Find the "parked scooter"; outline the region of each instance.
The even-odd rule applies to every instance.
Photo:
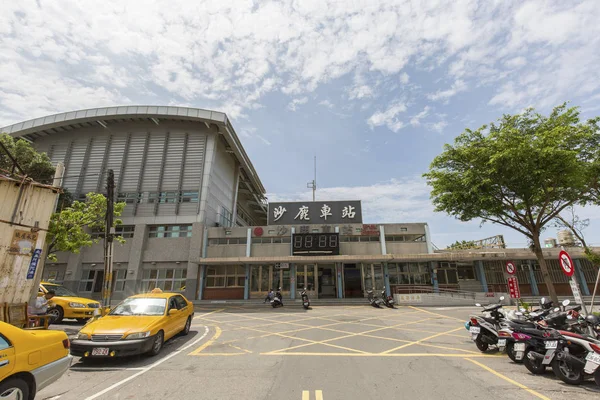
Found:
[[[271,304],[273,308],[282,307],[283,305],[282,299],[281,288],[278,288],[273,298],[272,300],[271,298]]]
[[[380,305],[380,301],[374,294],[373,290],[370,290],[370,289],[366,291],[367,293],[367,298],[371,306],[375,307],[376,308],[381,308]]]
[[[507,326],[504,314],[501,312],[502,304],[494,304],[483,307],[484,313],[488,313],[489,316],[470,315],[470,320],[465,325],[471,334],[471,337],[480,351],[484,352],[488,349],[490,345],[497,345],[499,337],[498,332],[501,329]],[[504,301],[504,296],[500,297],[500,301]],[[483,306],[477,303],[478,308]],[[506,346],[505,340],[502,344]]]
[[[589,376],[593,376],[597,384],[600,386],[600,345],[599,335],[600,327],[600,319],[591,314],[584,318],[576,312],[569,312],[567,318],[578,326],[579,333],[563,330],[559,331],[562,337],[557,344],[556,355],[551,364],[554,374],[565,383],[574,385],[579,384]],[[594,334],[586,334],[585,332],[590,333],[589,327]]]
[[[383,304],[390,308],[395,308],[394,305],[394,300],[392,295],[388,296],[387,297],[385,285],[381,293],[381,297]]]
[[[307,294],[306,289],[307,288],[303,288],[300,294],[301,294],[302,302],[304,309],[310,309],[310,301]]]

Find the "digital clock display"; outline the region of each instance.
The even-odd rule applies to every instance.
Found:
[[[292,254],[300,256],[305,255],[339,255],[339,233],[310,233],[306,234],[293,234],[292,241]]]

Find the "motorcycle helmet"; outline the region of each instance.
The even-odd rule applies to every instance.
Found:
[[[590,314],[586,316],[586,323],[587,321],[590,325],[595,326],[600,324],[600,318],[592,314]]]

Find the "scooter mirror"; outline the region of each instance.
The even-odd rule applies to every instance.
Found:
[[[540,300],[540,304],[542,304],[542,305],[546,303],[546,298],[544,297],[543,296]]]
[[[570,300],[569,299],[565,299],[562,303],[562,305],[566,307],[567,306],[570,304]]]
[[[559,309],[561,308],[557,307],[555,309],[554,307],[554,312],[557,312],[561,310]]]
[[[519,316],[523,316],[523,313],[521,312],[515,312],[515,315]]]
[[[571,315],[567,315],[567,319],[572,320],[573,318],[573,316]]]
[[[502,296],[498,299],[501,301],[502,301],[506,298],[503,296]]]
[[[481,307],[481,304],[479,303],[474,304],[478,307]]]
[[[522,313],[526,312],[526,309],[522,307],[521,306],[520,310]]]

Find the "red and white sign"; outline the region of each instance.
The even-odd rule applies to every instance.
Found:
[[[567,277],[569,277],[573,276],[574,272],[574,265],[573,261],[567,252],[563,250],[561,250],[559,254],[559,263],[564,273]]]
[[[517,277],[513,276],[512,276],[508,278],[508,283],[509,293],[511,298],[519,299],[521,297],[520,295],[520,291]]]
[[[510,275],[514,275],[516,271],[516,267],[514,263],[511,261],[507,261],[506,266],[506,272]]]

